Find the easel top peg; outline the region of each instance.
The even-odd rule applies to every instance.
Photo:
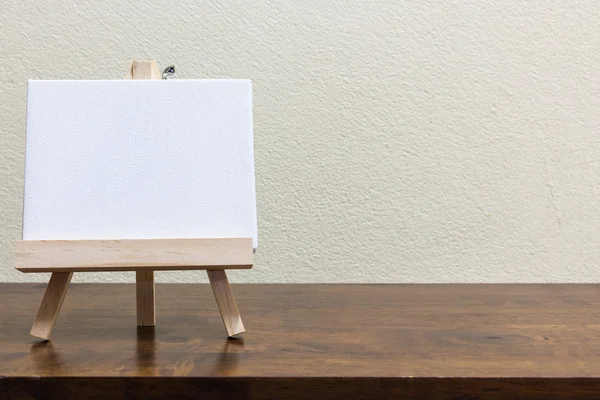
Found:
[[[144,61],[134,60],[129,63],[127,71],[123,79],[161,79],[161,75],[155,61]]]

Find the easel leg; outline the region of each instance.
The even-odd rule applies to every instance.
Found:
[[[49,340],[51,334],[59,313],[67,291],[70,282],[73,274],[72,272],[54,272],[51,276],[34,323],[30,332],[31,335],[41,338],[45,340]]]
[[[154,271],[136,271],[136,291],[137,313],[137,326],[155,326],[156,322],[155,311],[155,294]]]
[[[231,337],[244,332],[245,330],[230,286],[226,274],[225,270],[207,270],[207,272],[215,298],[225,326],[228,336]]]

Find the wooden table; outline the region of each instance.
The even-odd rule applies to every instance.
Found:
[[[0,284],[0,398],[174,398],[307,399],[374,398],[496,399],[505,398],[600,398],[600,285],[233,285],[248,333],[238,340],[226,340],[209,285],[157,285],[157,327],[136,329],[134,284],[72,284],[51,341],[42,343],[27,335],[45,286],[36,284]]]

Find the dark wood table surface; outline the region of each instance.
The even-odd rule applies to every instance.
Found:
[[[72,284],[50,342],[40,342],[28,334],[46,285],[40,284],[0,284],[0,398],[217,398],[264,399],[413,398],[457,399],[518,398],[600,398],[600,285],[232,285],[247,331],[240,339],[227,339],[209,285],[157,284],[157,327],[136,328],[134,284]]]

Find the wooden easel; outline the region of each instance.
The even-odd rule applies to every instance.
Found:
[[[16,269],[26,273],[48,272],[52,273],[30,334],[48,341],[51,334],[74,272],[123,271],[136,271],[137,326],[152,326],[156,325],[154,271],[165,270],[206,270],[228,337],[237,335],[245,331],[225,270],[230,269],[251,269],[253,264],[253,249],[252,238],[210,238],[208,239],[154,239],[132,240],[46,240],[36,241],[22,240],[16,242]],[[131,61],[124,79],[161,79],[161,75],[154,61]]]

